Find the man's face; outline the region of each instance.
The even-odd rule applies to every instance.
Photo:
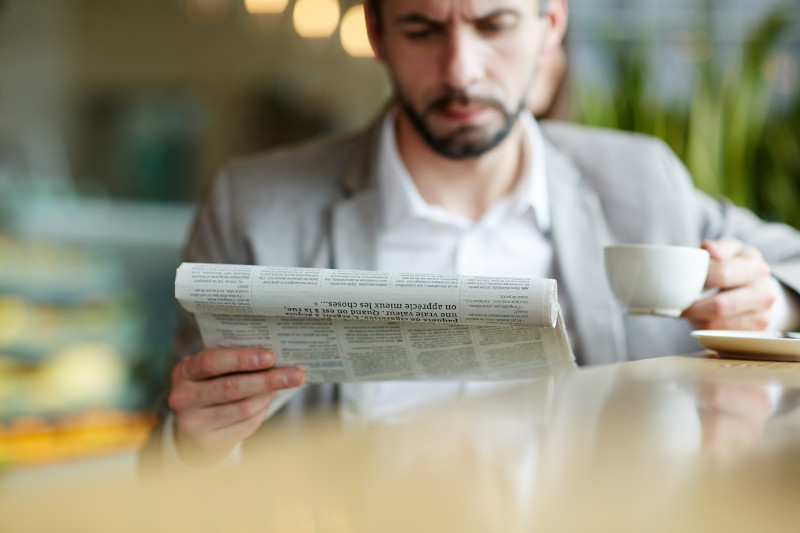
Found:
[[[437,153],[455,159],[477,156],[491,150],[506,137],[519,115],[530,87],[547,25],[545,18],[539,17],[537,0],[381,0],[381,29],[377,41],[378,53],[388,66],[398,100],[415,129]]]

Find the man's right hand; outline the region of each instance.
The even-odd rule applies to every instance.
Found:
[[[274,368],[274,357],[271,352],[259,349],[205,349],[180,361],[171,371],[172,386],[168,402],[174,414],[176,423],[176,445],[182,458],[190,464],[213,464],[228,455],[236,444],[252,434],[262,423],[278,390],[301,386],[306,376],[298,367]]]

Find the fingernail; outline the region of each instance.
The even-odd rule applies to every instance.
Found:
[[[283,379],[286,386],[291,387],[301,386],[304,380],[304,376],[302,372],[298,370],[288,370],[283,374]]]
[[[272,356],[270,352],[261,350],[254,353],[253,357],[253,361],[254,365],[258,368],[262,368],[268,366],[272,363]]]

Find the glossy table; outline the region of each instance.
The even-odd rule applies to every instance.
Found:
[[[255,447],[261,451],[237,469],[131,483],[92,485],[3,493],[0,483],[0,513],[5,531],[253,531],[285,532],[536,531],[645,532],[800,531],[800,364],[721,360],[698,356],[655,359],[579,370],[562,378],[516,384],[503,392],[439,407],[398,424],[347,423],[323,414],[296,422],[272,423]]]

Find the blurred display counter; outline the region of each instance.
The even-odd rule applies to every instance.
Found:
[[[0,463],[9,468],[48,464],[137,449],[153,424],[151,412],[165,372],[163,362],[168,349],[175,320],[172,299],[174,272],[192,213],[188,206],[90,200],[72,196],[44,197],[21,195],[14,209],[5,211],[4,232],[0,229]]]

